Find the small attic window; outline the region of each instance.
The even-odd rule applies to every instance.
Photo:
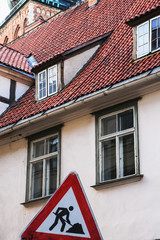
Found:
[[[151,52],[153,52],[159,50],[160,50],[160,16],[156,17],[155,17],[137,26],[137,56],[138,58],[146,55]]]
[[[44,70],[39,73],[38,74],[38,99],[40,100],[57,92],[57,65],[55,65],[51,67]]]

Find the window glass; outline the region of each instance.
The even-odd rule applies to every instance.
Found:
[[[133,109],[129,109],[131,110],[128,110],[118,114],[118,130],[121,131],[126,129],[134,127],[133,126]]]
[[[147,22],[143,24],[139,26],[138,25],[137,44],[137,56],[140,57],[148,53],[149,51],[149,22]]]
[[[49,68],[48,73],[48,77],[49,85],[48,83],[49,87],[48,85],[49,90],[48,88],[49,94],[49,95],[56,92],[57,90],[57,85],[56,87],[57,83],[57,66],[55,65],[54,67],[50,68]]]
[[[135,160],[134,151],[134,135],[132,134],[128,134],[130,135],[123,136],[119,138],[119,142],[120,162],[120,177],[131,175],[135,174],[135,165],[134,158]]]
[[[58,144],[59,146],[59,141],[58,134],[54,135],[45,137],[40,140],[35,141],[31,142],[31,153],[33,153],[29,156],[31,157],[29,167],[30,167],[29,176],[30,187],[29,190],[29,198],[32,199],[42,197],[49,195],[53,193],[57,187],[58,183],[58,178],[59,174],[58,170],[59,168],[58,164],[59,160],[59,149]]]
[[[57,184],[57,156],[47,160],[46,163],[46,182],[45,180],[46,184],[46,195],[48,195],[52,193],[56,190]]]
[[[33,158],[34,158],[44,155],[44,140],[43,140],[33,143]]]
[[[56,136],[57,137],[52,136],[54,137],[47,138],[46,143],[46,153],[50,153],[55,152],[58,150],[58,137]]]
[[[41,99],[50,95],[57,92],[57,65],[53,65],[55,66],[49,68],[44,71],[40,72],[38,75],[38,98]]]
[[[31,199],[41,197],[42,195],[42,187],[43,171],[43,162],[37,162],[39,163],[32,164],[32,171],[31,186]]]
[[[102,179],[100,180],[104,181],[106,180],[115,179],[116,177],[116,143],[115,139],[111,139],[113,140],[104,141],[102,144],[102,171],[101,176],[102,174]]]
[[[103,118],[101,122],[101,136],[102,136],[113,133],[116,131],[116,115],[111,116],[106,118]]]
[[[151,32],[152,30],[151,35],[151,50],[153,51],[159,48],[160,48],[160,17],[157,18],[152,20],[151,23]]]
[[[136,158],[137,150],[135,149],[136,143],[135,145],[136,135],[136,131],[134,122],[136,120],[134,115],[135,111],[135,107],[117,112],[111,116],[105,117],[106,118],[99,117],[99,124],[101,124],[100,132],[99,137],[99,164],[100,172],[99,170],[100,181],[105,181],[109,180],[122,178],[128,176],[136,174]],[[111,136],[110,133],[114,133]]]
[[[46,96],[46,92],[47,94],[46,89],[47,91],[46,86],[46,80],[47,82],[46,75],[46,71],[42,71],[44,72],[39,73],[38,78],[39,84],[38,82],[39,86],[39,98],[47,97]]]

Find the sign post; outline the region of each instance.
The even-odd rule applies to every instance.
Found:
[[[62,184],[58,189],[51,197],[45,205],[26,228],[21,235],[21,240],[83,240],[102,240],[102,238],[88,202],[78,176],[75,172],[71,172]]]

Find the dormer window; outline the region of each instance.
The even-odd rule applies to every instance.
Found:
[[[51,67],[38,73],[38,98],[39,100],[51,95],[57,92],[57,65],[55,65]]]
[[[160,16],[153,18],[137,26],[137,56],[138,58],[146,55],[151,52],[152,52],[156,51],[160,49]]]

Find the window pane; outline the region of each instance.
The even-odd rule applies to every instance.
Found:
[[[158,47],[156,47],[157,43],[156,45],[157,41],[155,40],[153,41],[152,42],[152,50],[154,50]]]
[[[131,175],[135,174],[135,163],[134,158],[135,160],[134,153],[134,135],[132,134],[128,134],[130,135],[123,136],[119,138],[119,143],[120,161],[120,177]]]
[[[157,38],[157,30],[158,29],[152,31],[152,40],[153,40]]]
[[[113,179],[117,178],[116,177],[116,143],[115,139],[111,139],[113,140],[109,140],[102,143],[102,153],[101,151],[102,157],[102,165],[101,180],[103,181]]]
[[[44,140],[43,140],[33,143],[33,153],[32,157],[34,158],[44,155]]]
[[[159,38],[160,36],[160,18],[155,18],[157,19],[152,20],[152,44],[151,46],[152,50],[155,50],[159,48],[160,46]]]
[[[138,47],[138,55],[141,56],[144,54],[143,48],[143,44],[142,46]]]
[[[137,44],[137,53],[138,57],[140,57],[147,54],[149,51],[149,22],[147,22],[145,23],[143,25],[139,26],[138,27]],[[145,48],[144,46],[145,44]],[[148,44],[148,48],[147,46]]]
[[[143,26],[142,24],[139,28],[138,26],[138,35],[141,36],[143,35]]]
[[[146,33],[148,34],[148,23],[145,23],[143,26],[143,34],[147,34]]]
[[[41,197],[42,195],[42,185],[43,169],[43,162],[39,162],[32,165],[32,174],[31,178],[32,176],[31,183],[31,199]]]
[[[148,34],[145,34],[143,37],[143,44],[147,44],[146,43],[148,44]]]
[[[157,19],[153,19],[155,20],[152,20],[152,30],[157,28]]]
[[[101,136],[102,136],[116,132],[116,115],[114,115],[109,117],[108,117],[101,120]]]
[[[57,185],[57,155],[56,157],[49,159],[46,161],[46,195],[52,194],[56,189]]]
[[[48,82],[49,86],[48,93],[51,94],[56,92],[57,90],[57,66],[53,66],[55,67],[50,68],[48,73],[49,77],[48,79],[49,83]]]
[[[160,48],[160,38],[158,38],[158,48]]]
[[[149,46],[150,45],[146,44],[144,45],[143,46],[143,53],[147,54],[149,51]]]
[[[118,114],[118,130],[120,131],[130,128],[134,127],[133,126],[133,109],[129,109],[131,110],[128,110],[124,112]]]
[[[140,38],[139,36],[138,44],[139,46],[143,45],[143,36],[141,36]]]
[[[58,137],[56,136],[52,137],[51,137],[46,140],[46,153],[58,152],[56,151],[58,151]]]
[[[46,72],[44,71],[38,75],[38,79],[39,91],[39,98],[47,97],[46,96],[46,92],[47,94],[46,89],[47,91],[46,80],[47,82],[46,76]]]

